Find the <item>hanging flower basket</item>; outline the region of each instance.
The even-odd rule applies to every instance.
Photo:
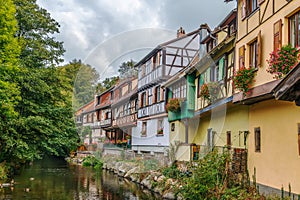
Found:
[[[220,91],[219,83],[217,82],[209,82],[207,85],[208,87],[210,99],[212,102],[216,101],[218,99]]]
[[[255,68],[249,68],[241,67],[235,74],[233,78],[233,82],[235,89],[242,91],[244,96],[249,93],[249,90],[251,86],[254,81],[255,74],[256,70]]]
[[[200,95],[199,96],[207,100],[210,100],[209,89],[208,90],[208,86],[206,83],[201,86]]]
[[[275,75],[274,78],[277,79],[284,77],[287,73],[297,65],[300,59],[299,49],[295,48],[290,45],[286,45],[279,49],[270,53],[270,57],[267,61],[269,66],[267,70],[267,72],[271,73],[271,74]]]
[[[205,99],[213,102],[217,100],[219,95],[220,90],[219,83],[217,82],[208,82],[210,83],[206,83],[201,86],[200,97],[204,98]]]
[[[176,112],[180,111],[182,101],[184,100],[176,98],[172,98],[170,99],[169,99],[167,104],[166,107],[167,111]]]

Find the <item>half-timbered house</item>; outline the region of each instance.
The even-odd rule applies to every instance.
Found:
[[[135,65],[138,69],[138,119],[136,132],[133,133],[132,142],[132,150],[139,152],[164,153],[169,146],[169,125],[166,110],[166,91],[162,89],[161,84],[170,78],[183,68],[188,65],[199,51],[199,34],[200,28],[194,31],[186,34],[182,28],[180,28],[177,33],[177,38],[159,45]]]

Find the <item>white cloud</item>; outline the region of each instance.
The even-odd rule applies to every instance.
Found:
[[[66,62],[70,61],[75,58],[80,59],[84,59],[97,45],[101,44],[106,40],[110,39],[119,34],[124,32],[142,28],[166,28],[176,31],[181,25],[185,28],[187,32],[198,28],[200,24],[207,23],[214,26],[218,24],[229,12],[235,6],[235,2],[226,5],[222,0],[193,0],[187,1],[163,0],[165,1],[157,0],[148,1],[146,0],[102,0],[53,0],[49,1],[45,0],[37,0],[38,4],[45,8],[50,12],[52,17],[58,21],[61,25],[60,31],[61,33],[56,36],[58,40],[64,41],[64,45],[66,50],[65,57]],[[114,46],[114,49],[110,50],[116,52],[120,45],[129,45],[127,44],[136,42],[132,41],[120,42],[120,44]]]

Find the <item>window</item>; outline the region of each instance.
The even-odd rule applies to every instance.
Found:
[[[96,114],[97,121],[98,121],[102,120],[99,118],[101,117],[100,114],[100,110],[98,110],[97,109]]]
[[[164,126],[164,122],[163,119],[158,119],[157,131],[157,135],[163,135]]]
[[[222,57],[216,64],[215,68],[214,69],[214,76],[213,81],[219,81],[223,80],[224,76],[224,71],[225,61],[225,57]]]
[[[152,103],[152,88],[150,89],[148,89],[148,104],[146,105],[151,105]]]
[[[229,150],[230,148],[231,150],[231,144],[232,146],[231,139],[231,131],[227,131],[227,140],[226,144]]]
[[[248,16],[252,13],[259,7],[258,4],[263,2],[260,0],[258,3],[258,0],[243,0],[241,6],[241,16],[243,20],[246,16]]]
[[[259,126],[258,128],[256,128],[254,129],[255,137],[255,152],[261,152],[261,131]]]
[[[124,116],[128,115],[128,111],[127,113],[128,109],[127,105],[126,103],[123,107],[123,116]]]
[[[273,38],[274,37],[273,39],[274,41],[273,48],[275,52],[276,50],[281,48],[282,44],[282,21],[281,19],[279,20],[275,23],[273,28],[274,30],[274,34]]]
[[[250,14],[258,8],[258,4],[257,0],[248,0],[247,4],[248,6],[247,5],[247,10],[248,16]]]
[[[300,156],[300,123],[298,123],[298,153]]]
[[[249,55],[250,53],[249,57],[250,59],[249,63],[249,67],[251,67],[256,68],[258,63],[258,43],[256,39],[255,41],[250,44],[249,47],[250,50]]]
[[[186,84],[186,80],[185,79],[181,79],[183,80],[179,81],[171,87],[173,95],[173,98],[186,98],[187,88]]]
[[[227,66],[228,64],[227,75],[227,80],[231,80],[234,75],[234,51],[233,51],[229,53],[227,57],[228,62]]]
[[[239,48],[239,69],[243,67],[245,67],[245,47],[243,44],[243,46]]]
[[[101,104],[100,103],[100,96],[97,96],[97,105]]]
[[[128,108],[127,112],[127,116],[128,115],[132,113],[131,108],[131,103],[130,102],[126,105],[128,105],[127,110]]]
[[[155,102],[154,103],[160,102],[160,94],[161,96],[160,92],[160,88],[161,90],[160,86],[159,86],[155,88],[154,99]]]
[[[141,136],[146,136],[147,134],[147,122],[142,122],[142,127]]]
[[[110,114],[111,113],[107,112],[105,114],[105,120],[108,119],[110,119]]]
[[[289,43],[294,47],[299,47],[300,43],[300,12],[297,12],[296,14],[289,18]]]
[[[211,128],[209,129],[207,129],[207,145],[210,150],[212,150],[214,146],[214,138],[215,132],[211,130],[213,129]]]
[[[145,107],[146,105],[146,92],[143,92],[141,96],[141,107]]]

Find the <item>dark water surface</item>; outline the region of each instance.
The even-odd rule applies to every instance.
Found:
[[[144,199],[142,200],[160,199],[160,198],[143,189],[136,184],[132,183],[125,179],[120,178],[106,171],[98,172],[92,169],[74,165],[70,165],[62,159],[52,158],[34,162],[32,165],[27,167],[22,170],[21,174],[15,177],[15,183],[13,187],[8,186],[0,189],[0,199],[9,199],[20,200],[24,199],[37,200],[93,200],[99,199],[108,200],[120,200],[124,199],[133,200]]]

